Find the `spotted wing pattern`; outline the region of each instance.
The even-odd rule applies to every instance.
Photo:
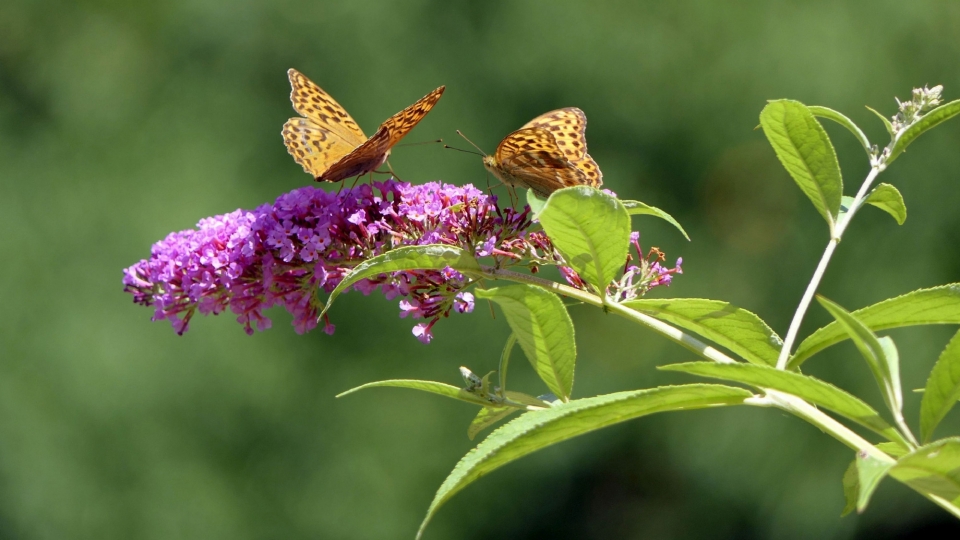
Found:
[[[445,87],[441,86],[427,94],[416,102],[389,118],[380,125],[389,131],[389,146],[391,147],[396,144],[419,123],[434,106],[438,102],[444,91]]]
[[[584,173],[587,185],[598,187],[602,185],[602,173],[596,163],[587,152],[587,146],[585,134],[587,120],[583,111],[575,107],[569,107],[544,113],[524,125],[521,129],[537,127],[549,130],[556,140],[558,146],[570,162]]]
[[[516,131],[507,136],[499,145],[494,156],[497,166],[514,184],[529,188],[542,195],[548,195],[558,189],[579,185],[589,184],[585,173],[574,165],[560,148],[555,137],[549,130],[542,127],[527,127]]]
[[[289,69],[288,74],[292,90],[290,98],[294,109],[304,117],[290,118],[284,125],[282,133],[288,151],[307,173],[319,178],[330,166],[365,142],[367,137],[345,109],[317,85],[295,69]]]

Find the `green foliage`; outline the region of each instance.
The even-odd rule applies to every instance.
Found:
[[[473,441],[477,434],[521,409],[513,407],[484,407],[478,413],[471,423],[468,428],[468,438]]]
[[[869,501],[879,484],[890,470],[894,463],[884,460],[880,460],[859,451],[856,456],[857,486],[856,508],[858,512],[862,512],[866,508]]]
[[[880,183],[869,193],[864,202],[880,209],[888,213],[901,225],[905,222],[907,215],[905,204],[902,196],[897,188],[889,184],[884,183]]]
[[[418,539],[439,508],[457,493],[479,478],[506,464],[543,448],[604,427],[654,413],[676,410],[687,410],[708,407],[740,404],[753,394],[742,389],[718,385],[698,385],[671,386],[617,393],[576,400],[549,409],[527,413],[499,428],[461,459],[438,490],[421,525]]]
[[[861,321],[837,304],[818,295],[818,300],[823,307],[828,310],[847,332],[866,361],[880,388],[887,406],[897,419],[902,415],[902,393],[899,370],[899,356],[893,341],[888,337],[879,338]]]
[[[950,341],[939,357],[928,378],[921,402],[920,421],[920,430],[922,442],[927,442],[932,436],[937,426],[960,398],[960,331]]]
[[[513,349],[517,342],[516,334],[511,333],[504,346],[500,359],[498,372],[501,391],[506,391],[507,385],[507,378],[510,358]]]
[[[808,110],[815,116],[831,120],[839,124],[851,132],[865,150],[869,156],[871,153],[871,145],[868,139],[861,129],[850,119],[846,116],[839,112],[829,108],[821,106],[807,106]]]
[[[576,358],[576,349],[573,324],[560,298],[554,294],[541,288],[524,284],[518,284],[497,288],[476,290],[477,297],[491,300],[500,305],[513,332],[522,349],[538,374],[552,392],[564,400],[569,400],[572,391]]]
[[[960,436],[947,439],[943,439],[924,446],[899,459],[889,473],[893,477],[925,495],[938,497],[950,503],[956,510],[954,514],[960,516]]]
[[[840,515],[845,516],[856,510],[859,496],[859,479],[856,459],[854,459],[847,468],[842,478],[842,484],[845,502],[845,506]]]
[[[689,363],[660,366],[660,370],[681,372],[746,384],[759,388],[769,388],[794,395],[832,411],[861,425],[881,435],[894,443],[900,448],[904,448],[909,444],[898,431],[881,418],[878,412],[858,398],[839,388],[816,378],[760,365],[740,364],[720,364],[709,362],[694,362]]]
[[[828,136],[809,109],[801,103],[789,100],[776,100],[769,103],[761,112],[760,121],[766,136],[776,153],[777,157],[828,224],[832,233],[839,214],[843,188],[840,170],[835,152]]]
[[[463,401],[473,404],[484,406],[489,406],[489,402],[479,397],[460,388],[442,382],[405,379],[396,379],[372,382],[364,384],[336,395],[337,399],[364,389],[379,387],[392,387],[414,389]]]
[[[629,215],[650,215],[658,217],[666,221],[679,230],[688,241],[690,241],[690,237],[677,220],[673,218],[670,214],[656,207],[650,206],[639,201],[631,200],[621,201]]]
[[[459,248],[445,245],[415,245],[398,247],[383,254],[366,260],[355,267],[338,285],[331,293],[320,316],[328,311],[336,297],[355,283],[363,279],[381,274],[405,270],[427,269],[440,270],[449,267],[466,274],[480,272],[480,266],[472,255]]]
[[[595,188],[579,186],[558,190],[552,194],[539,216],[541,224],[555,246],[573,268],[602,294],[624,264],[629,246],[630,218],[622,203],[617,199]]]
[[[884,126],[887,132],[891,138],[891,141],[895,137],[895,133],[891,122],[888,118],[879,112],[872,108],[868,106],[865,107],[880,119]]]
[[[960,113],[960,99],[940,106],[928,112],[918,121],[902,132],[895,142],[891,151],[890,155],[887,159],[887,164],[891,163],[915,140],[924,133]]]
[[[926,289],[920,289],[852,312],[853,316],[873,331],[916,325],[939,324],[960,324],[960,284],[949,284]],[[819,329],[806,338],[799,346],[789,364],[790,369],[797,368],[810,357],[825,348],[847,339],[849,335],[838,322],[833,322]]]
[[[689,298],[675,299],[641,299],[624,302],[623,305],[662,320],[699,335],[729,349],[749,362],[762,365],[775,365],[781,347],[783,343],[779,336],[755,314],[726,302],[713,300]]]
[[[547,199],[541,197],[531,189],[526,190],[526,201],[531,210],[531,214],[534,219],[538,219],[541,212],[546,204]]]

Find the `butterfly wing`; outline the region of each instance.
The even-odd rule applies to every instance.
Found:
[[[583,111],[575,107],[569,107],[542,114],[530,121],[521,128],[540,128],[548,130],[553,135],[558,147],[572,164],[583,172],[587,185],[598,187],[602,185],[602,173],[596,163],[587,152],[587,146],[585,134],[587,120]]]
[[[441,86],[427,94],[416,102],[389,118],[381,124],[381,128],[386,128],[389,133],[389,147],[393,146],[415,127],[429,112],[439,100],[445,90],[445,86]]]
[[[548,195],[558,189],[587,183],[586,175],[569,160],[550,131],[541,127],[527,127],[516,131],[507,136],[498,146],[495,155],[499,168],[515,183],[529,188],[542,195]]]
[[[338,181],[372,172],[385,162],[389,154],[390,146],[390,134],[388,129],[382,126],[375,134],[352,151],[327,168],[324,172],[317,176],[317,180]]]
[[[301,73],[294,69],[289,69],[288,74],[292,90],[290,97],[294,110],[304,117],[290,118],[283,126],[282,134],[288,151],[307,173],[319,178],[330,166],[365,142],[367,138],[356,122],[350,116],[332,97]]]

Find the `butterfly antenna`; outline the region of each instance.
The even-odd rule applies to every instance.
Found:
[[[458,148],[447,145],[443,145],[445,149],[451,149],[462,152],[467,153],[474,155],[478,155],[483,156],[485,155],[475,152]]]
[[[422,145],[427,144],[442,143],[444,139],[435,139],[437,140],[426,141],[411,143],[398,144],[394,146],[396,147],[407,146]]]
[[[482,155],[486,156],[482,149],[481,149],[463,134],[460,130],[456,130],[456,133],[459,135],[470,144],[475,147],[478,151],[480,151]]]

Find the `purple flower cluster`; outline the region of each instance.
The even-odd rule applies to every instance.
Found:
[[[435,244],[457,246],[480,257],[491,257],[496,267],[524,264],[535,272],[540,265],[557,265],[566,281],[578,289],[589,287],[565,262],[543,231],[530,231],[532,223],[528,206],[521,211],[498,207],[497,199],[470,185],[460,187],[437,182],[418,185],[388,180],[331,193],[314,187],[304,187],[280,196],[274,203],[201,220],[195,229],[172,233],[152,247],[151,256],[124,270],[125,291],[133,295],[135,303],[155,308],[153,320],[169,320],[179,335],[187,330],[192,316],[233,312],[248,334],[271,327],[271,320],[263,314],[267,308],[280,305],[293,315],[294,328],[299,334],[315,328],[324,305],[318,295],[322,290],[329,294],[357,264],[400,246]],[[450,267],[442,270],[399,271],[358,281],[352,287],[366,295],[379,288],[387,299],[400,298],[400,316],[419,320],[412,333],[425,344],[431,342],[433,325],[452,311],[469,314],[474,308],[474,296],[465,290],[471,283],[470,279]],[[627,264],[623,278],[611,286],[614,296],[625,299],[638,296],[655,286],[669,284],[673,273],[680,273],[679,260],[674,270],[661,267],[659,250],[644,259],[635,232],[632,239],[640,258],[640,266]],[[332,335],[335,326],[324,316],[324,331]]]
[[[442,244],[459,246],[484,257],[519,259],[519,249],[527,249],[524,232],[531,224],[527,210],[499,209],[494,198],[471,186],[459,187],[435,182],[417,186],[390,180],[332,193],[308,186],[280,196],[274,204],[200,220],[196,229],[173,233],[153,246],[150,257],[124,270],[125,291],[133,294],[135,303],[155,306],[154,320],[168,319],[178,333],[184,333],[193,314],[218,314],[230,309],[249,333],[271,327],[264,310],[278,304],[294,315],[293,325],[299,334],[316,327],[323,304],[316,294],[321,290],[329,292],[359,263],[401,245]],[[449,268],[442,271],[404,271],[360,281],[353,288],[367,294],[379,287],[389,300],[401,295],[401,316],[426,320],[413,329],[420,341],[429,342],[433,325],[452,310],[462,313],[473,311],[474,295],[460,290],[470,283],[463,275]],[[335,327],[326,319],[324,330],[331,334]]]
[[[674,274],[682,274],[682,258],[677,258],[674,268],[667,268],[660,263],[666,258],[658,248],[652,248],[645,257],[642,248],[639,243],[639,232],[633,231],[630,237],[630,242],[637,254],[638,264],[630,264],[634,258],[630,255],[621,278],[613,283],[609,289],[609,294],[618,301],[626,301],[642,296],[652,288],[663,285],[669,286],[672,281]]]

